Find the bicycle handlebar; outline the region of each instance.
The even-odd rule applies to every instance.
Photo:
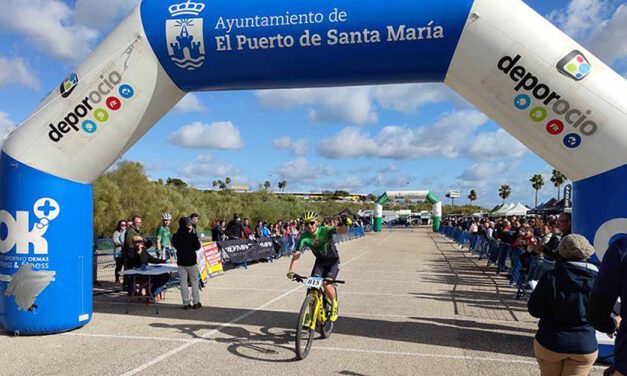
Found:
[[[293,280],[298,282],[302,282],[305,280],[309,278],[310,277],[303,276],[297,275],[299,274],[294,274],[294,276]],[[345,284],[345,281],[338,280],[334,280],[322,279],[326,282],[334,284]]]

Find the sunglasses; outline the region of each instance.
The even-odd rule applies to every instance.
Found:
[[[315,222],[307,222],[306,225],[309,226],[314,226],[315,224]]]

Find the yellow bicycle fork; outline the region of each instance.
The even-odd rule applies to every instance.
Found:
[[[319,319],[324,324],[327,320],[326,312],[323,307],[323,300],[321,294],[315,290],[309,293],[309,294],[314,296],[316,299],[316,301],[313,313],[310,318],[311,322],[307,324],[307,317],[304,318],[303,326],[308,327],[312,330],[315,330],[317,323]]]

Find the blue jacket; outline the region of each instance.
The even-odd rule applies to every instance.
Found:
[[[627,302],[627,239],[623,238],[618,240],[612,244],[604,255],[599,274],[593,292],[588,312],[588,321],[599,331],[605,333],[613,333],[617,330],[615,321],[611,316],[618,297],[620,297],[622,302]],[[623,374],[627,374],[627,324],[622,324],[616,338],[615,345],[615,370]],[[621,317],[627,318],[627,305],[622,305],[620,312]]]
[[[541,345],[549,350],[560,353],[577,354],[587,354],[595,352],[598,348],[595,330],[588,322],[586,317],[588,305],[598,270],[593,264],[582,262],[557,262],[555,268],[545,273],[540,279],[528,302],[528,310],[531,315],[540,319],[536,339]]]

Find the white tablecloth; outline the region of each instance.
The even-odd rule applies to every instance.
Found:
[[[153,276],[172,273],[178,271],[178,266],[175,264],[171,264],[150,264],[144,268],[140,268],[125,270],[120,274],[127,276],[134,275]]]

